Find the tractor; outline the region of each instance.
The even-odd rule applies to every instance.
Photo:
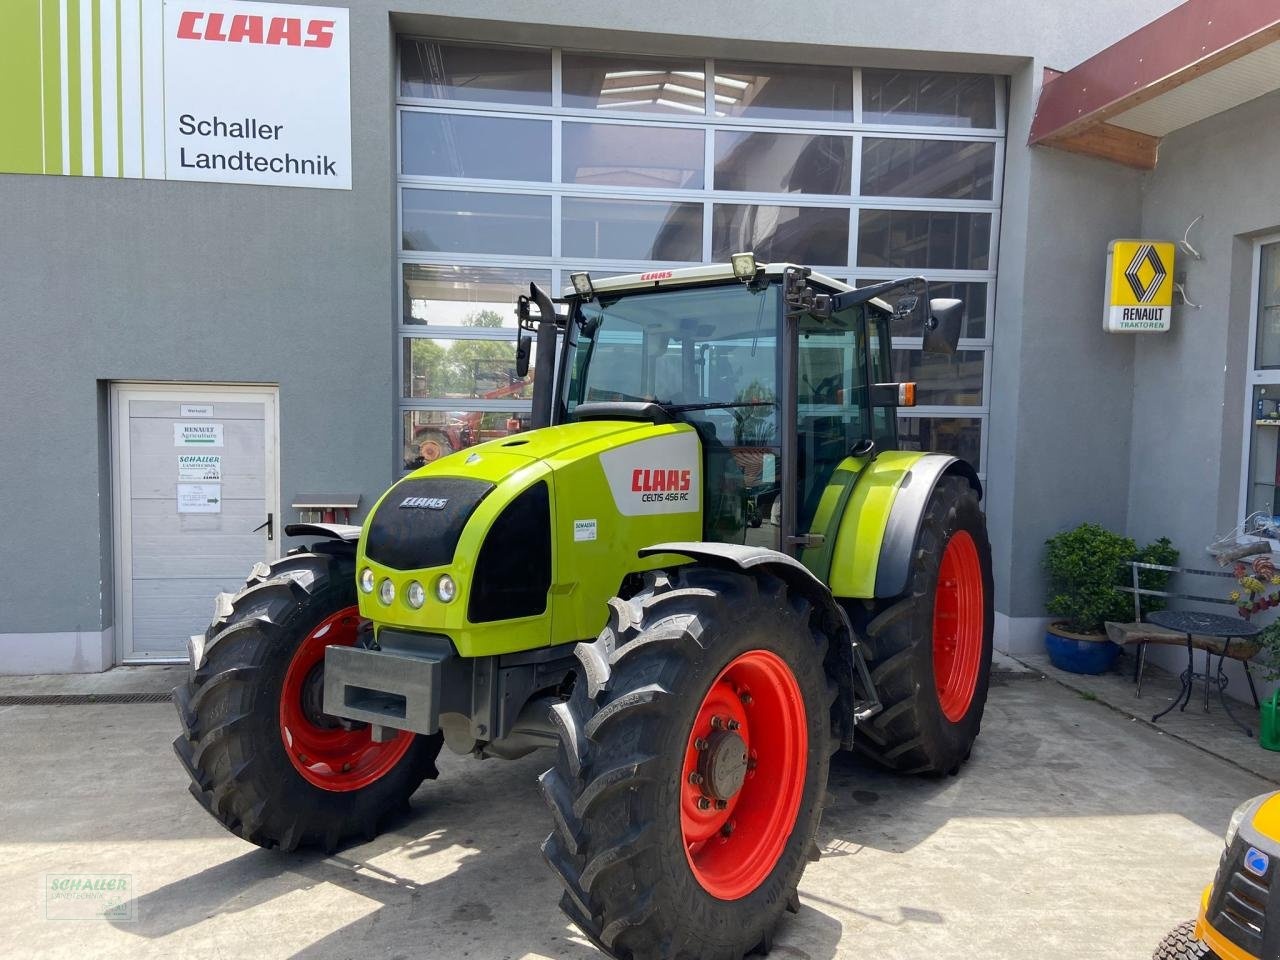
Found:
[[[574,273],[573,287],[555,300],[536,286],[518,298],[517,373],[535,366],[529,430],[440,457],[393,484],[358,527],[297,523],[286,532],[313,542],[253,571],[240,593],[219,595],[209,630],[190,639],[190,679],[173,692],[183,730],[174,742],[196,798],[228,831],[265,848],[338,847],[349,838],[371,838],[436,771],[439,751],[512,759],[551,746],[557,759],[539,780],[553,826],[541,850],[563,884],[562,910],[603,951],[618,958],[736,958],[767,947],[784,912],[798,910],[798,882],[817,845],[831,755],[850,749],[904,774],[954,775],[971,754],[987,697],[993,637],[992,571],[978,475],[956,456],[896,450],[896,412],[914,401],[914,384],[891,382],[891,334],[900,328],[922,337],[925,350],[955,352],[964,305],[929,297],[922,277],[856,288],[792,264],[761,264],[745,253],[728,263],[601,279]]]

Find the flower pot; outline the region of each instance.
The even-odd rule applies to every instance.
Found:
[[[1046,647],[1051,663],[1058,668],[1072,673],[1094,675],[1106,672],[1112,667],[1120,652],[1120,647],[1113,643],[1104,635],[1094,636],[1074,633],[1066,630],[1061,624],[1052,624],[1046,632]]]

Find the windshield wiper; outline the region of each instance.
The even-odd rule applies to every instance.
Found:
[[[722,409],[744,407],[757,407],[761,406],[774,407],[775,403],[771,401],[733,401],[678,404],[669,404],[657,401],[657,405],[667,412],[674,413],[713,409]]]

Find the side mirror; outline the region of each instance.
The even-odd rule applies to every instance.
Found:
[[[521,334],[518,338],[516,346],[516,374],[518,378],[522,379],[528,376],[531,356],[532,338],[527,334]]]
[[[929,313],[924,326],[923,351],[929,353],[935,353],[951,355],[956,352],[963,322],[964,306],[962,300],[946,298],[937,298],[929,300]]]

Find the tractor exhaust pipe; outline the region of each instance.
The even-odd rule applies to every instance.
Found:
[[[530,298],[538,308],[540,317],[537,327],[537,338],[534,365],[534,381],[531,409],[530,428],[535,429],[550,426],[551,422],[555,388],[555,358],[558,334],[555,308],[549,296],[535,284],[530,284]]]

